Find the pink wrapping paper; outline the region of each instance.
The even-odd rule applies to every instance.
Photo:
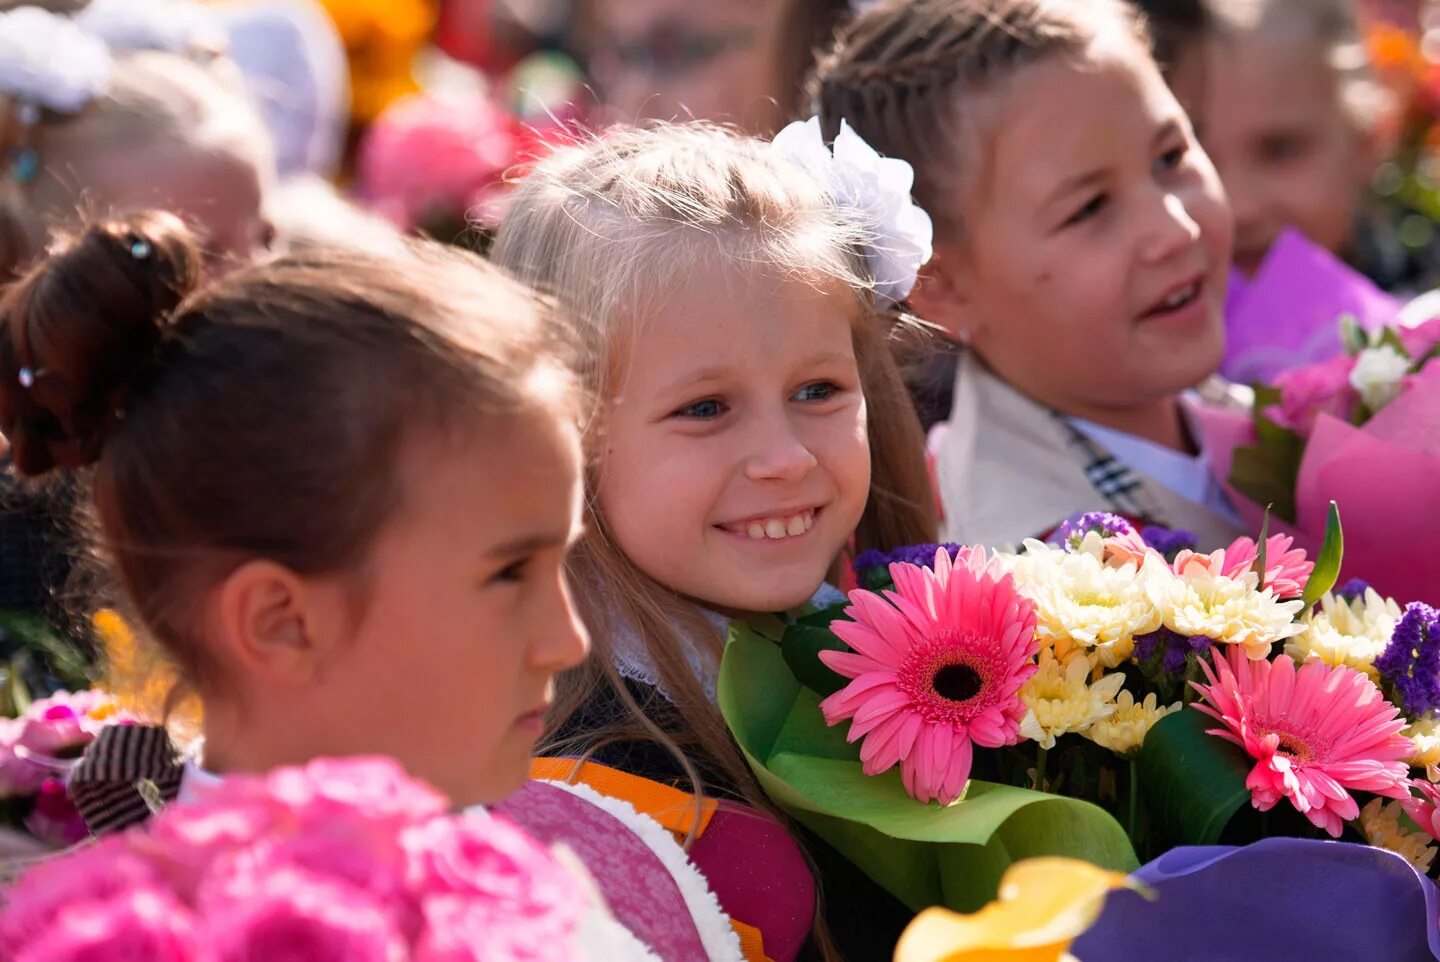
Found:
[[[1416,379],[1410,390],[1359,429],[1329,415],[1320,416],[1306,448],[1296,488],[1297,524],[1292,527],[1272,519],[1272,530],[1294,534],[1300,546],[1314,553],[1321,543],[1330,501],[1338,503],[1346,542],[1341,580],[1359,576],[1403,604],[1417,600],[1440,604],[1440,364],[1433,364]],[[1235,447],[1254,443],[1253,426],[1245,415],[1201,407],[1194,418],[1214,470],[1222,480],[1227,478]],[[1263,518],[1263,509],[1226,486],[1243,519],[1257,530]]]
[[[1226,314],[1226,351],[1220,373],[1238,384],[1269,383],[1279,372],[1332,358],[1342,351],[1337,325],[1342,314],[1352,314],[1365,329],[1374,329],[1393,320],[1401,304],[1377,288],[1371,281],[1293,230],[1286,230],[1274,244],[1253,281],[1232,272]]]

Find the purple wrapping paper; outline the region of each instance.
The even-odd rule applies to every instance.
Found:
[[[1155,890],[1155,902],[1128,891],[1112,893],[1097,924],[1075,943],[1071,953],[1082,962],[1165,959],[1169,962],[1342,962],[1432,962],[1440,957],[1440,895],[1432,882],[1395,854],[1358,844],[1286,838],[1269,838],[1244,847],[1188,847],[1175,849],[1141,868],[1134,876]]]
[[[1235,383],[1271,382],[1282,371],[1329,359],[1342,351],[1338,319],[1345,314],[1354,315],[1364,329],[1374,329],[1393,320],[1401,304],[1377,288],[1371,281],[1293,230],[1287,230],[1275,242],[1256,276],[1249,281],[1232,271],[1226,309],[1226,349],[1220,372]]]

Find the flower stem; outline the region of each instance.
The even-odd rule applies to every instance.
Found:
[[[1042,792],[1045,781],[1045,773],[1048,751],[1042,744],[1037,749],[1036,765],[1034,779],[1034,789]]]
[[[1138,767],[1136,757],[1132,756],[1129,760],[1130,779],[1127,833],[1134,844],[1138,823]]]

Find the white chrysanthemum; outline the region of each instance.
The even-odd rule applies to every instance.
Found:
[[[1358,818],[1361,832],[1368,844],[1399,854],[1421,873],[1428,873],[1436,853],[1430,837],[1426,833],[1408,829],[1399,821],[1403,811],[1402,802],[1377,797],[1363,807]]]
[[[1257,660],[1268,656],[1274,643],[1294,636],[1305,629],[1293,620],[1304,606],[1302,600],[1278,601],[1270,589],[1258,590],[1258,576],[1252,571],[1237,579],[1214,573],[1205,565],[1189,565],[1183,575],[1177,574],[1162,562],[1149,561],[1142,570],[1142,576],[1152,601],[1160,611],[1164,626],[1185,637],[1207,637],[1218,644],[1242,646],[1249,658]]]
[[[1027,542],[1027,553],[1015,559],[1010,568],[1020,592],[1036,604],[1038,638],[1062,659],[1077,645],[1091,650],[1102,667],[1113,668],[1129,657],[1133,650],[1135,637],[1155,631],[1161,624],[1160,612],[1152,602],[1133,564],[1107,568],[1103,561],[1103,545],[1096,539],[1098,551],[1080,550],[1072,553],[1035,542]]]
[[[1359,394],[1367,407],[1373,412],[1377,412],[1397,398],[1402,392],[1405,379],[1410,372],[1412,361],[1389,344],[1361,350],[1349,377],[1350,383]]]
[[[1333,666],[1348,666],[1378,681],[1378,674],[1372,663],[1385,649],[1403,612],[1395,600],[1383,598],[1373,589],[1367,589],[1364,596],[1350,601],[1328,594],[1321,599],[1319,610],[1305,615],[1301,622],[1305,631],[1288,640],[1285,651],[1296,661],[1319,660]]]
[[[1411,739],[1415,747],[1415,752],[1407,762],[1414,767],[1425,769],[1428,777],[1434,782],[1440,774],[1440,717],[1434,714],[1426,714],[1412,721],[1402,734]]]
[[[1136,703],[1130,691],[1121,691],[1116,700],[1116,709],[1114,713],[1090,726],[1081,735],[1119,755],[1128,756],[1141,748],[1150,728],[1163,717],[1180,710],[1183,706],[1181,702],[1166,706],[1158,706],[1156,693],[1149,693],[1142,703]]]
[[[62,113],[74,113],[81,110],[106,88],[112,68],[112,58],[105,43],[84,30],[69,18],[51,13],[37,6],[19,6],[0,12],[0,93]]]
[[[1116,711],[1116,696],[1124,682],[1124,676],[1118,672],[1103,676],[1092,684],[1090,678],[1092,665],[1087,658],[1077,655],[1065,663],[1058,661],[1050,650],[1041,650],[1038,671],[1021,689],[1020,696],[1028,708],[1019,728],[1020,734],[1048,749],[1053,747],[1058,736],[1066,733],[1083,731]]]

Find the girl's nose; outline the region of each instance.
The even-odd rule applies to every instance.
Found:
[[[1145,259],[1152,263],[1161,263],[1187,250],[1197,242],[1201,235],[1200,227],[1187,208],[1182,197],[1175,193],[1167,192],[1160,196],[1159,203],[1155,205],[1145,241]]]
[[[777,480],[791,482],[802,480],[817,466],[818,460],[796,431],[789,418],[780,416],[770,421],[756,434],[756,450],[746,463],[746,477],[755,481]]]

